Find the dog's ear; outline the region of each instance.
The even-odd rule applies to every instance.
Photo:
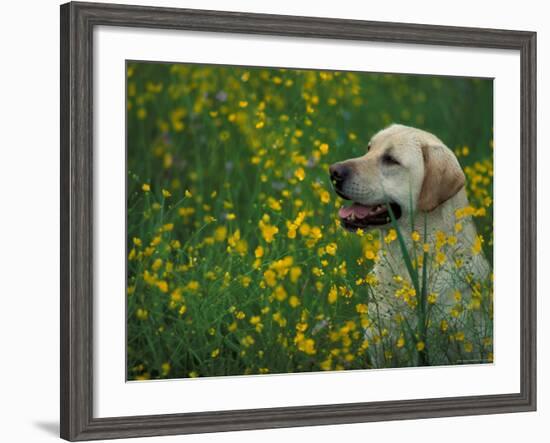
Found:
[[[423,211],[429,212],[456,194],[465,185],[465,176],[456,158],[450,149],[442,145],[427,144],[422,146],[422,150],[424,165],[424,178],[420,194],[418,200],[418,208]]]

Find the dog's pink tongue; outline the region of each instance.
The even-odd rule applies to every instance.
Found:
[[[342,218],[347,218],[353,214],[357,218],[364,218],[368,216],[370,211],[370,208],[366,206],[355,203],[350,206],[346,207],[339,208],[339,216]]]

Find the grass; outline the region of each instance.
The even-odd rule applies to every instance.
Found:
[[[456,294],[453,306],[442,306],[431,293],[425,270],[442,259],[455,260],[450,254],[453,233],[447,233],[427,252],[401,250],[410,274],[388,282],[377,282],[369,270],[390,242],[404,242],[399,231],[385,240],[374,230],[358,236],[339,229],[336,216],[340,203],[331,190],[326,168],[335,161],[363,154],[368,140],[377,131],[395,121],[432,131],[454,150],[467,176],[467,188],[471,205],[459,216],[474,217],[480,237],[478,246],[492,262],[492,80],[422,76],[268,69],[175,64],[129,63],[127,69],[128,202],[127,207],[128,292],[127,297],[127,375],[130,380],[393,367],[492,360],[492,282],[471,280],[457,268],[454,277],[468,282],[472,295]],[[412,326],[398,316],[382,322],[375,305],[380,286],[396,284],[395,297],[404,314],[412,310],[421,321]]]

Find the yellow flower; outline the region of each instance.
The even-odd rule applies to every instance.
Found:
[[[147,113],[146,109],[142,108],[139,108],[137,112],[137,115],[138,119],[143,120],[146,118],[147,114]]]
[[[304,211],[300,211],[296,217],[293,223],[296,227],[297,227],[301,226],[306,216],[306,212]]]
[[[287,292],[283,286],[280,285],[276,287],[273,294],[276,299],[281,302],[285,300],[287,297]]]
[[[440,328],[442,332],[446,332],[448,329],[448,322],[446,320],[442,320],[440,323]]]
[[[171,153],[165,153],[163,159],[163,166],[165,169],[169,169],[172,166],[173,162],[173,157]]]
[[[147,310],[142,308],[138,308],[136,311],[136,317],[140,320],[147,320],[148,316],[148,312]]]
[[[292,283],[296,283],[298,280],[302,273],[302,269],[299,266],[295,266],[290,269],[290,273],[289,277]]]
[[[151,189],[149,184],[145,183],[142,186],[142,190],[145,192],[149,192],[150,190]]]
[[[163,261],[161,258],[156,258],[151,267],[154,271],[158,271],[162,265]]]
[[[287,322],[280,312],[277,312],[272,315],[273,320],[282,328],[286,326]]]
[[[435,304],[438,298],[438,294],[434,293],[430,293],[427,298],[428,303],[431,304]]]
[[[166,189],[162,189],[162,195],[166,198],[167,198],[171,197],[171,193],[167,190]]]
[[[303,181],[305,178],[305,172],[303,168],[301,167],[294,172],[294,176],[300,181]]]
[[[311,230],[310,224],[304,223],[300,226],[299,231],[302,236],[308,236]]]
[[[368,312],[368,306],[365,304],[357,304],[356,307],[356,311],[360,314],[367,314]]]
[[[163,376],[167,376],[171,369],[171,366],[169,362],[164,362],[161,366],[161,371]]]
[[[178,211],[179,215],[183,217],[187,217],[194,214],[195,212],[195,208],[189,207],[182,207],[178,209]]]
[[[366,258],[370,260],[374,260],[376,258],[376,254],[371,250],[369,250],[371,249],[367,250],[365,254]]]
[[[143,280],[149,285],[154,285],[156,282],[156,277],[152,276],[147,269],[143,273]]]
[[[221,353],[220,352],[219,348],[214,349],[211,353],[211,357],[214,358],[219,357],[217,356]]]
[[[423,250],[425,253],[429,252],[430,248],[430,245],[428,243],[424,243],[423,246]]]
[[[338,296],[338,292],[336,286],[333,285],[330,290],[328,296],[328,301],[330,304],[334,304],[337,300]]]
[[[473,310],[477,310],[480,309],[481,305],[481,302],[479,298],[473,298],[469,304],[469,308]]]
[[[182,300],[181,288],[178,288],[173,291],[172,292],[170,296],[172,301],[175,303],[176,303]]]
[[[418,242],[420,239],[420,235],[417,231],[413,231],[411,234],[411,237],[413,241]]]
[[[440,249],[446,242],[446,234],[442,231],[436,231],[436,249]]]
[[[262,236],[267,243],[271,243],[274,239],[275,236],[279,231],[278,227],[267,223],[263,221],[263,219],[259,221],[259,227],[261,231]]]
[[[385,243],[389,243],[388,244],[396,240],[397,238],[397,234],[396,230],[392,228],[392,229],[389,230],[387,235],[384,238]],[[369,258],[368,256],[367,258]]]
[[[396,343],[397,348],[402,348],[405,344],[405,340],[403,336],[400,336]]]
[[[316,353],[315,346],[315,342],[313,339],[309,338],[305,338],[304,334],[300,332],[296,336],[294,340],[297,346],[298,350],[299,350],[309,355],[312,355]]]
[[[335,257],[337,249],[337,244],[335,243],[329,243],[325,248],[326,253]]]
[[[256,258],[260,258],[263,257],[264,253],[264,248],[262,246],[258,246],[255,250],[255,256]]]
[[[248,335],[241,340],[241,344],[246,347],[248,347],[254,344],[255,342],[254,338],[252,336]]]
[[[289,299],[289,303],[292,308],[295,308],[300,305],[300,301],[298,297],[294,295],[292,295]]]
[[[482,217],[486,215],[486,209],[482,207],[478,209],[477,209],[475,213],[474,212],[474,216],[478,217]]]
[[[330,202],[330,193],[324,189],[320,191],[320,198],[322,203],[327,204]]]
[[[440,251],[436,254],[436,255],[435,259],[437,263],[437,264],[441,265],[446,261],[446,257],[444,253]]]
[[[377,277],[373,274],[368,274],[365,278],[365,282],[370,285],[372,286],[376,286],[379,282]]]
[[[192,193],[188,190],[186,190],[184,194],[186,196],[184,197],[190,198],[192,197]]]
[[[483,238],[481,235],[477,235],[475,239],[474,243],[471,249],[473,254],[475,255],[479,255],[482,249]]]
[[[330,356],[329,357],[320,363],[320,368],[325,371],[330,371],[332,368],[332,360]]]
[[[419,352],[424,350],[425,348],[425,343],[423,341],[419,341],[418,343],[417,341],[416,348],[418,352],[419,350]]]
[[[292,223],[288,223],[287,221],[287,227],[288,231],[287,234],[288,238],[292,239],[296,238],[296,226]]]
[[[461,219],[462,218],[471,216],[475,213],[475,209],[471,205],[466,207],[455,210],[455,215],[457,219]]]
[[[267,199],[267,203],[270,208],[275,211],[280,211],[282,207],[280,201],[277,200],[272,197],[270,197]]]
[[[214,233],[214,237],[215,241],[220,242],[226,241],[225,240],[227,236],[227,227],[223,226],[219,226],[215,229]]]
[[[264,272],[264,279],[266,283],[268,286],[273,287],[276,285],[276,274],[273,270],[269,269]]]
[[[228,245],[228,251],[231,252],[231,248],[235,248],[233,249],[242,256],[244,256],[248,250],[248,245],[247,241],[241,238],[240,229],[237,229],[232,235],[228,237],[227,241]]]
[[[200,283],[198,281],[194,280],[191,280],[186,286],[186,287],[189,291],[193,292],[197,291],[200,287]]]
[[[235,248],[236,252],[243,256],[248,252],[248,242],[245,240],[243,239],[239,239],[241,240],[238,240],[235,246]]]
[[[150,378],[150,374],[147,372],[144,373],[139,375],[137,375],[135,376],[135,380],[149,380]]]
[[[322,143],[319,147],[319,152],[320,150],[321,154],[326,155],[328,153],[329,149],[329,145],[326,143]]]
[[[168,284],[166,281],[162,280],[157,282],[157,286],[163,293],[167,293],[169,288],[168,289]]]

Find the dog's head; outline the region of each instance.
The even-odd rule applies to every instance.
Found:
[[[346,229],[353,230],[388,225],[391,221],[389,207],[397,219],[413,211],[431,211],[454,195],[464,186],[465,176],[454,154],[435,136],[425,131],[401,125],[393,125],[374,135],[370,141],[365,155],[333,164],[329,169],[332,183],[337,194],[344,199],[353,201],[352,205],[340,208],[339,215],[342,224]]]

